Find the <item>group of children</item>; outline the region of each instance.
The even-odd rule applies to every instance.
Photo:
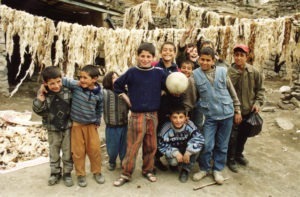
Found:
[[[224,178],[221,172],[225,167],[227,159],[227,151],[233,122],[238,125],[242,120],[240,96],[236,94],[235,88],[239,82],[240,71],[232,72],[236,80],[232,83],[225,67],[217,66],[213,46],[203,47],[196,55],[191,51],[186,54],[188,58],[184,59],[179,68],[174,62],[177,47],[171,42],[165,42],[161,48],[161,60],[154,64],[155,50],[154,44],[148,43],[142,43],[137,50],[137,59],[138,65],[130,68],[120,76],[115,72],[108,72],[103,79],[103,91],[97,81],[99,74],[97,67],[90,65],[83,67],[78,80],[62,78],[60,71],[57,67],[51,66],[44,69],[42,75],[44,81],[33,104],[33,110],[43,117],[43,123],[48,130],[51,174],[47,184],[54,185],[59,181],[62,173],[65,186],[73,186],[71,175],[74,163],[78,184],[81,188],[86,186],[85,158],[87,153],[89,158],[92,172],[97,183],[101,184],[105,182],[104,177],[101,172],[100,140],[97,128],[100,124],[102,112],[104,113],[106,144],[109,158],[108,169],[113,171],[116,167],[116,161],[118,154],[121,161],[122,172],[118,179],[113,182],[114,186],[120,186],[131,180],[139,149],[142,145],[142,175],[151,182],[156,182],[155,166],[162,170],[168,169],[160,159],[164,155],[171,171],[179,171],[179,179],[182,183],[187,181],[193,164],[198,161],[201,170],[193,175],[193,180],[197,181],[208,175],[212,169],[215,181],[219,184],[223,184]],[[180,95],[171,95],[166,87],[165,82],[169,73],[182,71],[189,79],[189,86],[186,92]],[[242,157],[242,152],[239,150],[237,159]],[[258,110],[259,104],[255,107],[249,111]],[[60,166],[60,159],[63,163],[63,170]],[[253,97],[255,104],[260,103]],[[206,119],[203,124],[203,115]],[[60,158],[60,149],[63,153]],[[230,161],[235,160],[234,156]]]

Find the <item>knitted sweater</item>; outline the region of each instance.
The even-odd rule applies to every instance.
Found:
[[[204,138],[192,121],[188,121],[181,129],[178,129],[174,128],[171,122],[167,122],[163,127],[160,133],[158,141],[158,147],[159,151],[167,157],[171,158],[175,157],[178,153],[179,151],[182,155],[183,154],[187,151],[192,154],[196,154],[196,153],[200,152],[204,144]]]
[[[104,120],[107,126],[113,127],[127,125],[128,121],[128,116],[129,108],[125,101],[115,93],[111,90],[108,89],[104,89],[103,92],[104,116]]]
[[[93,124],[100,125],[101,117],[103,110],[103,96],[101,90],[100,85],[96,83],[97,88],[93,90],[86,89],[79,86],[78,85],[78,81],[76,80],[71,79],[63,78],[62,82],[64,86],[69,88],[71,89],[73,93],[71,109],[71,119],[82,124]]]
[[[132,106],[131,109],[132,112],[153,112],[158,110],[160,106],[160,102],[161,90],[165,89],[165,84],[166,76],[162,69],[155,67],[145,68],[141,68],[136,66],[130,68],[114,82],[114,90],[117,94],[126,93],[125,87],[128,86],[128,95]]]

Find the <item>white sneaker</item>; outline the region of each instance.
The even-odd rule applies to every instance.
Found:
[[[204,171],[198,171],[200,172],[195,173],[192,178],[193,180],[194,181],[198,181],[202,179],[203,178],[208,175],[208,172]]]
[[[224,178],[221,172],[222,171],[213,171],[213,175],[216,182],[216,183],[221,185],[222,183],[223,185],[224,179]]]

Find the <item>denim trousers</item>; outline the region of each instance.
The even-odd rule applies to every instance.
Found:
[[[106,143],[107,151],[109,158],[109,163],[115,165],[116,163],[117,155],[118,157],[118,154],[120,159],[122,163],[123,158],[124,159],[126,152],[126,148],[127,144],[126,143],[127,129],[127,125],[123,126],[114,127],[106,126],[105,133],[106,139]]]
[[[233,117],[221,120],[216,120],[209,118],[211,117],[206,117],[204,125],[204,133],[205,143],[204,150],[201,154],[199,158],[199,162],[200,170],[203,171],[210,171],[211,169],[216,171],[220,171],[224,169],[226,163],[227,157],[228,143],[230,138],[231,130],[233,122]],[[214,166],[211,166],[211,162],[212,164]],[[210,161],[213,160],[213,162]]]

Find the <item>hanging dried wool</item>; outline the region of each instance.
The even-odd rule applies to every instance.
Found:
[[[256,23],[252,23],[250,26],[250,39],[248,41],[249,52],[248,57],[248,62],[252,65],[255,58],[255,54],[254,56],[255,52],[254,49],[255,45],[256,33],[256,27],[257,27]]]
[[[284,37],[283,46],[282,48],[284,48],[285,45],[287,45],[290,39],[291,29],[292,23],[290,18],[286,18],[285,21]]]
[[[231,28],[228,26],[227,26],[225,31],[225,35],[223,41],[222,53],[220,55],[221,59],[225,60],[227,57],[229,46],[231,35]]]

